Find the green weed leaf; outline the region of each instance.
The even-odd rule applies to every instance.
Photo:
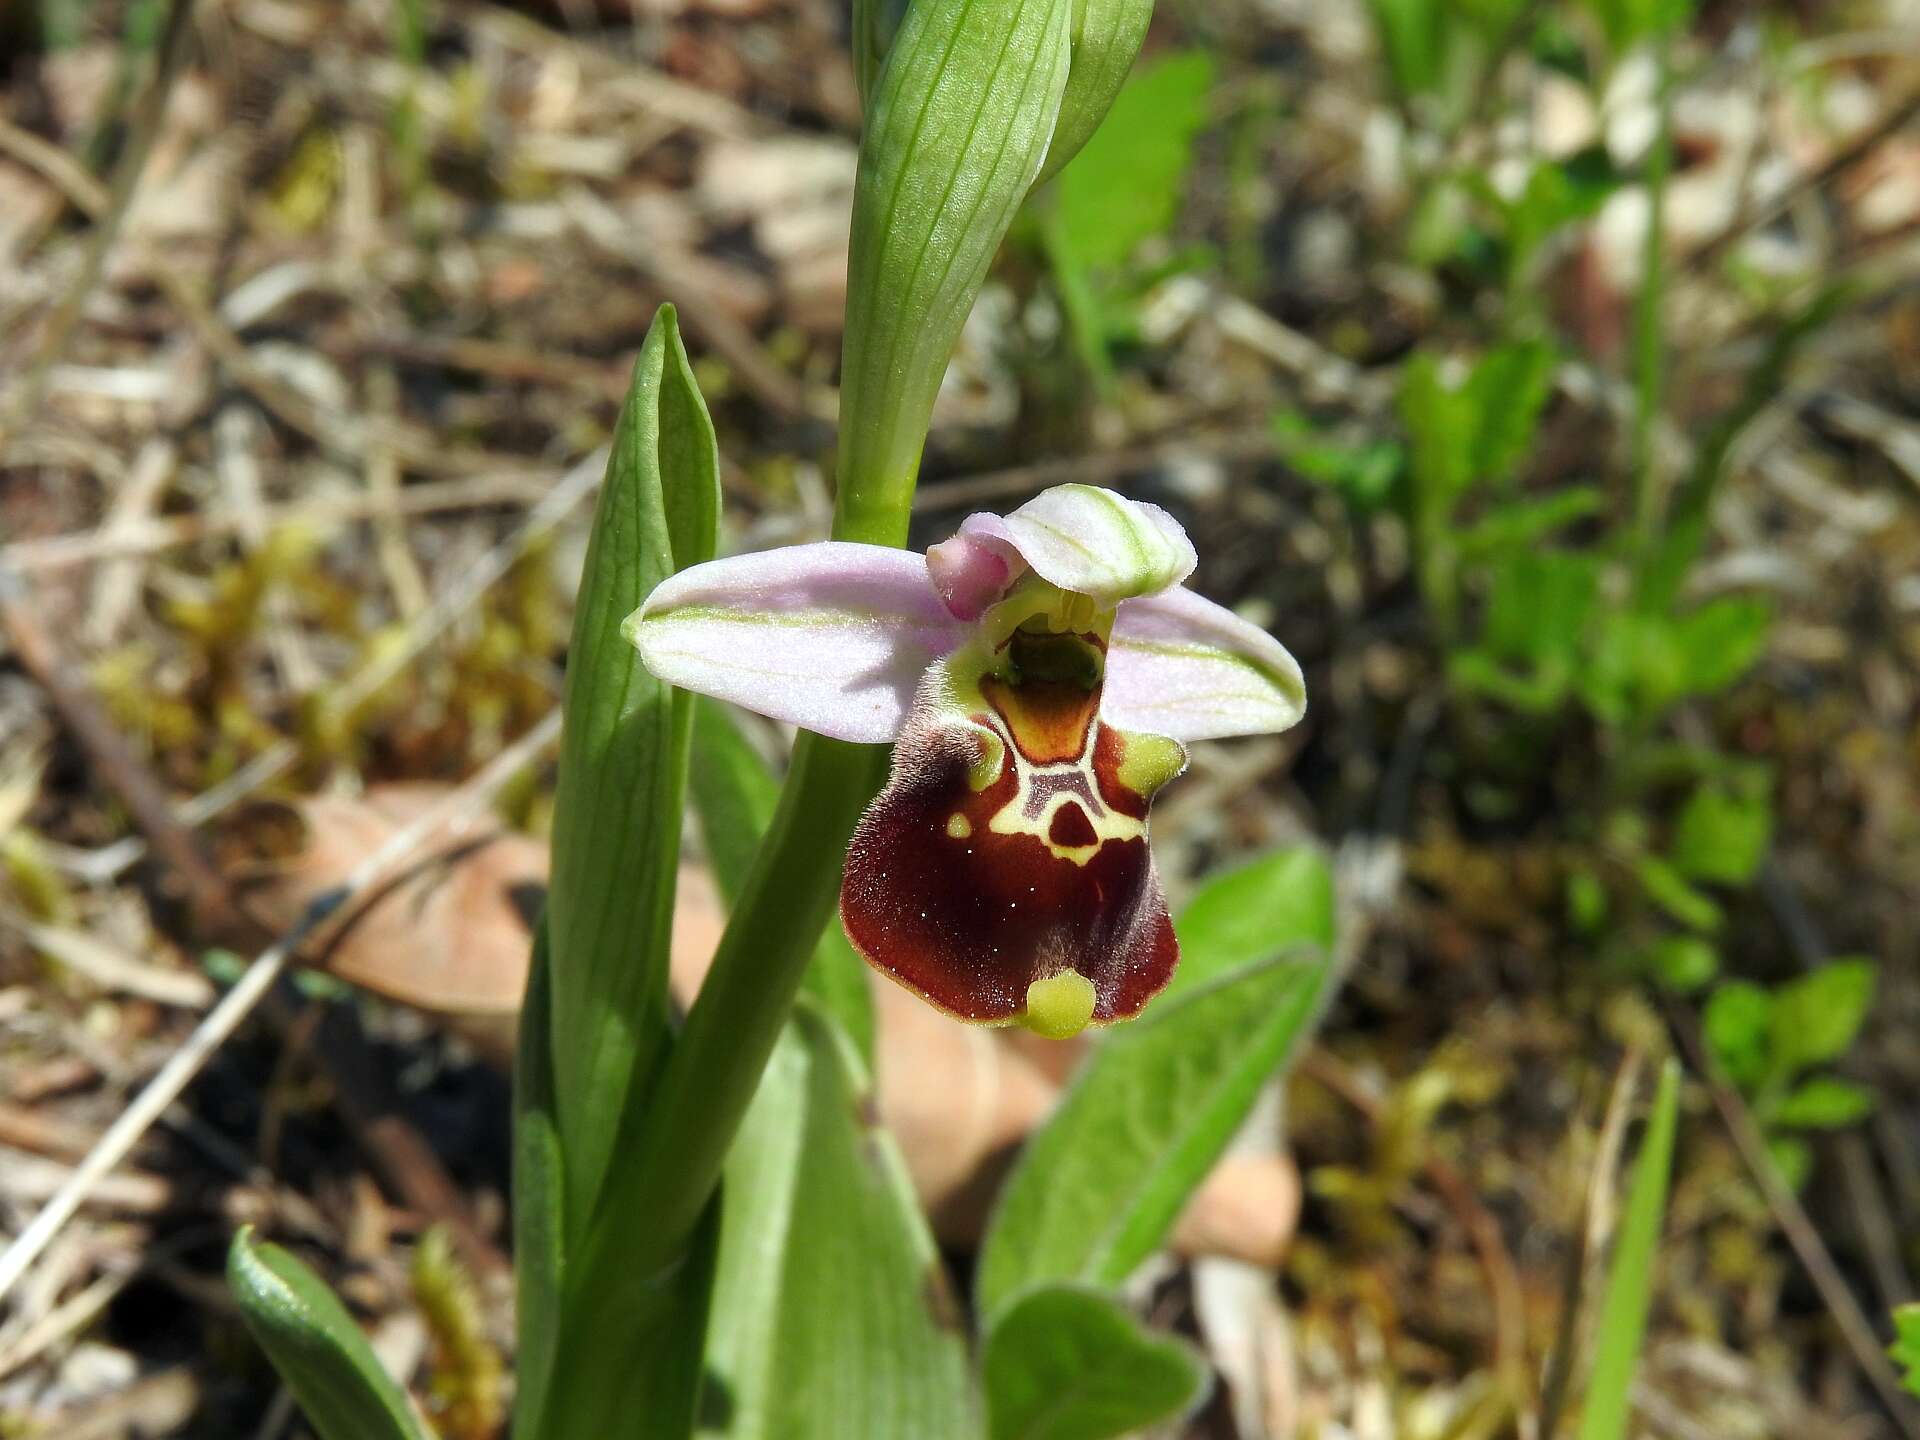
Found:
[[[1665,990],[1678,994],[1691,993],[1712,982],[1720,970],[1720,953],[1711,943],[1694,936],[1666,936],[1644,945],[1639,951],[1638,968]]]
[[[1281,960],[1237,972],[1157,1006],[1143,1019],[1116,1029],[1090,1057],[1052,1119],[1030,1140],[1001,1197],[981,1255],[977,1279],[978,1311],[988,1328],[1022,1291],[1038,1283],[1064,1280],[1116,1285],[1159,1245],[1188,1197],[1221,1152],[1264,1084],[1309,1033],[1331,966]]]
[[[1674,920],[1691,929],[1707,933],[1718,932],[1724,921],[1722,910],[1712,899],[1698,890],[1671,864],[1658,856],[1642,855],[1634,861],[1634,870],[1647,897]]]
[[[1889,1349],[1889,1354],[1905,1372],[1903,1383],[1910,1393],[1920,1398],[1920,1305],[1911,1304],[1900,1307],[1894,1313],[1897,1340]]]
[[[280,1247],[254,1241],[250,1226],[237,1232],[228,1256],[228,1281],[246,1323],[322,1440],[429,1440],[402,1387],[385,1372],[363,1333],[330,1289],[308,1266]]]
[[[1870,1090],[1835,1077],[1815,1077],[1804,1082],[1781,1101],[1767,1116],[1773,1124],[1790,1129],[1842,1129],[1858,1123],[1872,1113],[1875,1098]]]
[[[1813,1150],[1806,1140],[1794,1135],[1773,1135],[1766,1138],[1766,1149],[1769,1160],[1788,1189],[1796,1192],[1804,1188],[1813,1168]]]
[[[1507,480],[1531,447],[1544,405],[1550,393],[1556,356],[1551,346],[1542,341],[1520,341],[1501,346],[1487,353],[1476,366],[1464,390],[1474,421],[1472,464],[1476,480],[1498,482]]]
[[[1550,666],[1570,674],[1576,668],[1582,642],[1596,608],[1600,575],[1598,558],[1584,553],[1554,550],[1532,551],[1521,550],[1501,558],[1493,567],[1483,644],[1500,658]]]
[[[1782,1071],[1789,1073],[1838,1059],[1849,1049],[1868,1015],[1876,985],[1877,969],[1869,960],[1835,961],[1778,989],[1773,997],[1771,1035],[1773,1058]]]
[[[985,1343],[982,1365],[989,1406],[991,1440],[1107,1440],[1176,1419],[1200,1403],[1210,1380],[1207,1366],[1186,1342],[1146,1330],[1114,1297],[1090,1288],[1055,1284],[1027,1292],[995,1324]]]
[[[1684,666],[1680,691],[1670,698],[1676,700],[1689,694],[1710,695],[1737,681],[1758,659],[1764,651],[1771,626],[1772,607],[1760,598],[1729,596],[1708,602],[1675,621],[1675,635]]]
[[[1766,1077],[1770,1068],[1772,999],[1767,990],[1749,981],[1731,980],[1716,988],[1703,1013],[1703,1033],[1711,1053],[1732,1084],[1743,1092],[1751,1093]]]
[[[1463,391],[1449,388],[1442,378],[1438,357],[1423,351],[1408,361],[1403,373],[1399,399],[1400,414],[1410,445],[1411,473],[1418,491],[1433,505],[1446,510],[1465,493],[1473,479],[1474,445],[1478,427],[1473,400]]]
[[[555,802],[549,924],[555,1111],[567,1163],[568,1236],[578,1236],[599,1194],[637,1078],[649,1075],[667,1033],[667,972],[692,701],[648,673],[620,628],[654,586],[680,568],[713,558],[719,505],[717,445],[670,307],[661,307],[641,352],[616,434],[588,548],[569,654],[562,749]]]
[[[1750,884],[1764,860],[1772,835],[1772,808],[1764,792],[1740,794],[1711,782],[1695,790],[1678,818],[1672,853],[1675,865],[1691,879],[1730,885]]]
[[[1446,35],[1446,14],[1442,0],[1371,0],[1371,7],[1394,88],[1403,99],[1427,95],[1438,90],[1442,77]]]
[[[1549,496],[1504,502],[1492,508],[1486,516],[1460,532],[1457,542],[1463,559],[1476,560],[1523,551],[1575,521],[1597,514],[1603,507],[1600,492],[1592,487],[1573,486]],[[1566,556],[1583,560],[1586,556]]]

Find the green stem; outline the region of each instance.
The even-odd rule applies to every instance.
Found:
[[[794,999],[809,959],[835,908],[848,840],[881,775],[887,752],[882,747],[848,744],[805,732],[799,737],[779,804],[701,990],[640,1121],[628,1172],[646,1184],[637,1215],[633,1197],[607,1197],[578,1271],[587,1285],[612,1264],[628,1275],[644,1276],[673,1264],[718,1183],[725,1158]]]
[[[798,738],[776,810],[717,949],[710,971],[641,1113],[629,1116],[623,1146],[634,1159],[613,1173],[630,1179],[604,1190],[574,1274],[579,1292],[604,1291],[606,1275],[653,1277],[677,1265],[719,1181],[726,1157],[789,1012],[821,933],[834,917],[848,843],[856,823],[884,776],[889,751],[882,746],[851,744],[803,731]],[[918,464],[901,475],[862,469],[843,435],[834,539],[895,547],[905,544]]]
[[[1663,23],[1655,33],[1657,129],[1647,162],[1646,183],[1649,195],[1648,223],[1645,235],[1642,284],[1635,303],[1634,360],[1634,399],[1629,464],[1635,490],[1635,552],[1644,559],[1657,545],[1663,499],[1653,452],[1653,428],[1659,412],[1663,377],[1663,337],[1661,319],[1664,285],[1664,241],[1666,194],[1672,166],[1672,45],[1673,25]]]

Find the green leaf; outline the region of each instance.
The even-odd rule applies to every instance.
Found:
[[[1154,0],[1075,0],[1070,70],[1048,154],[1037,185],[1061,172],[1097,132],[1115,104],[1144,40],[1152,17]]]
[[[840,488],[835,538],[870,543],[903,544],[906,513],[937,390],[992,260],[1043,165],[1069,73],[1073,0],[918,0],[909,8],[873,86],[855,186],[841,390]]]
[[[1617,55],[1659,31],[1672,30],[1681,25],[1692,10],[1692,0],[1589,0],[1589,5],[1601,21],[1612,49]]]
[[[1835,1077],[1816,1077],[1802,1083],[1769,1112],[1767,1117],[1773,1124],[1789,1129],[1840,1129],[1855,1125],[1872,1113],[1876,1099],[1870,1090]]]
[[[693,802],[718,887],[730,907],[741,892],[778,800],[780,783],[719,702],[700,696],[695,703],[695,731],[690,782]],[[865,1064],[873,1064],[875,1023],[867,970],[835,920],[823,933],[805,975],[804,988],[837,1020],[855,1042]]]
[[[1493,565],[1484,636],[1485,646],[1501,659],[1532,662],[1570,673],[1576,666],[1582,641],[1595,610],[1600,577],[1598,559],[1590,554],[1549,549],[1540,551],[1516,550]]]
[[[243,1227],[235,1236],[228,1258],[228,1281],[246,1323],[322,1440],[427,1440],[428,1432],[419,1422],[404,1391],[384,1370],[363,1333],[321,1278],[290,1253],[274,1245],[254,1242],[251,1227]]]
[[[1599,513],[1603,507],[1600,492],[1593,487],[1574,486],[1545,497],[1507,501],[1491,509],[1485,517],[1460,532],[1457,542],[1463,559],[1478,560],[1519,551],[1535,545],[1572,522]]]
[[[1324,437],[1308,418],[1295,411],[1283,411],[1274,416],[1273,427],[1279,451],[1285,463],[1305,478],[1332,489],[1364,514],[1384,509],[1392,499],[1406,468],[1406,452],[1398,442],[1387,440],[1347,443]]]
[[[1181,951],[1180,966],[1156,1006],[1257,962],[1275,959],[1298,947],[1311,946],[1324,953],[1332,949],[1335,931],[1335,902],[1332,873],[1320,851],[1303,847],[1272,852],[1210,879],[1184,906],[1175,924]]]
[[[890,1440],[905,1436],[969,1438],[980,1430],[964,1328],[939,1258],[892,1139],[876,1125],[870,1081],[849,1042],[832,1020],[802,1004],[777,1045],[727,1164],[725,1220],[708,1353],[710,1380],[699,1433],[745,1440]]]
[[[1683,994],[1698,990],[1712,981],[1720,970],[1719,951],[1710,943],[1695,936],[1666,936],[1643,945],[1638,952],[1638,968],[1666,990]]]
[[[1422,350],[1404,367],[1399,397],[1400,415],[1410,446],[1410,470],[1417,492],[1432,506],[1445,513],[1473,481],[1473,447],[1477,426],[1472,402],[1463,391],[1449,388],[1441,378],[1439,359],[1431,353]]]
[[[1622,1215],[1597,1331],[1594,1367],[1578,1434],[1580,1440],[1622,1440],[1627,1433],[1631,1389],[1653,1294],[1656,1257],[1664,1218],[1678,1121],[1680,1074],[1678,1063],[1669,1059],[1662,1069],[1654,1104],[1636,1163]]]
[[[1757,874],[1772,839],[1772,807],[1764,791],[1737,792],[1710,782],[1696,789],[1683,809],[1677,822],[1672,858],[1681,872],[1693,879],[1730,885],[1746,885]]]
[[[1670,698],[1678,700],[1688,694],[1711,695],[1736,681],[1754,664],[1764,650],[1771,626],[1772,609],[1764,599],[1728,596],[1707,603],[1675,621],[1675,636],[1684,667],[1681,692]]]
[[[1478,362],[1464,389],[1476,424],[1471,458],[1475,479],[1502,482],[1510,476],[1533,443],[1541,412],[1550,394],[1556,357],[1553,348],[1542,340],[1512,342],[1491,350]]]
[[[1770,1039],[1772,1000],[1766,989],[1745,980],[1731,980],[1717,987],[1707,1004],[1703,1016],[1703,1033],[1710,1051],[1729,1080],[1742,1092],[1751,1092],[1766,1078],[1770,1065]]]
[[[1849,1049],[1868,1015],[1876,985],[1877,969],[1869,960],[1836,961],[1776,990],[1773,1000],[1771,1037],[1774,1060],[1783,1072],[1790,1073],[1838,1059]]]
[[[1371,0],[1371,7],[1394,88],[1403,99],[1430,94],[1439,89],[1444,65],[1446,30],[1446,17],[1441,0]]]
[[[1056,1279],[1116,1285],[1156,1248],[1251,1106],[1262,1086],[1308,1034],[1330,974],[1330,965],[1274,961],[1223,978],[1151,1009],[1145,1018],[1112,1031],[1087,1061],[1055,1114],[1029,1142],[1001,1197],[983,1248],[977,1275],[978,1311],[988,1327],[1023,1289]]]
[[[1559,162],[1544,159],[1536,164],[1518,200],[1507,208],[1509,259],[1515,273],[1523,274],[1541,245],[1560,228],[1576,220],[1591,217],[1622,184],[1622,177],[1614,170],[1605,147],[1596,146]]]
[[[988,1401],[991,1440],[1106,1440],[1174,1420],[1192,1410],[1204,1397],[1211,1375],[1204,1361],[1183,1341],[1146,1330],[1114,1297],[1087,1287],[1055,1285],[1026,1292],[996,1322],[985,1343],[982,1366]]]
[[[717,444],[670,306],[662,306],[642,348],[619,424],[589,543],[570,647],[564,702],[566,716],[555,802],[549,904],[555,1114],[567,1159],[568,1235],[578,1236],[602,1188],[620,1125],[639,1077],[648,1076],[667,1035],[667,972],[691,716],[690,700],[653,677],[621,634],[621,624],[663,578],[714,553],[719,503]]]
[[[1169,231],[1182,203],[1195,140],[1208,119],[1207,99],[1215,78],[1215,63],[1203,52],[1189,52],[1168,57],[1146,67],[1121,89],[1102,125],[1061,174],[1054,197],[1059,242],[1080,265],[1089,269],[1122,266],[1145,240]]]
[[[1906,1371],[1903,1383],[1910,1393],[1920,1397],[1920,1305],[1908,1304],[1895,1310],[1893,1316],[1896,1329],[1896,1340],[1887,1353]]]
[[[1694,930],[1709,933],[1717,931],[1725,921],[1721,909],[1712,899],[1693,887],[1683,875],[1664,859],[1653,855],[1641,855],[1634,860],[1634,871],[1649,899],[1676,921]]]
[[[535,1423],[544,1411],[560,1333],[565,1272],[564,1164],[553,1097],[550,964],[547,925],[544,914],[537,926],[525,997],[521,1009],[513,1081],[514,1091],[512,1205],[518,1347],[516,1374],[515,1432],[523,1437],[533,1435]]]

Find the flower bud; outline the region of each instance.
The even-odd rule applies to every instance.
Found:
[[[841,395],[840,538],[895,545],[903,542],[906,504],[946,365],[998,248],[1044,162],[1068,81],[1073,0],[919,0],[911,6],[874,82],[856,184]]]
[[[1153,0],[1075,0],[1069,76],[1046,160],[1037,184],[1052,178],[1077,154],[1101,123],[1125,81],[1144,40],[1153,12]]]

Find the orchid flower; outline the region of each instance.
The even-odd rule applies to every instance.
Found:
[[[1020,1024],[1055,1038],[1135,1015],[1171,978],[1179,950],[1146,839],[1152,796],[1186,767],[1184,741],[1286,730],[1304,714],[1304,687],[1297,663],[1272,636],[1182,586],[1197,560],[1185,531],[1163,510],[1093,486],[1060,485],[1003,517],[977,513],[926,553],[831,541],[696,564],[659,584],[625,628],[657,678],[844,741],[894,744],[891,778],[860,820],[847,857],[839,911],[849,940],[871,965],[960,1020]]]

